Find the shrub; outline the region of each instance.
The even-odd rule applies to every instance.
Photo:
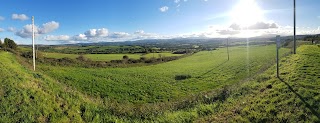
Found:
[[[187,75],[183,74],[181,75],[177,75],[175,76],[175,80],[184,80],[192,77],[190,76],[192,75]]]
[[[129,58],[126,54],[125,56],[124,54],[123,59],[129,59]]]
[[[33,57],[33,53],[31,52],[25,52],[21,53],[21,56],[27,58],[32,58]]]
[[[79,55],[76,59],[80,61],[87,61],[87,57],[86,59],[83,55]]]

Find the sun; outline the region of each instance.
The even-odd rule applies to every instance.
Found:
[[[247,27],[256,23],[263,20],[263,12],[256,3],[255,0],[238,0],[240,1],[233,9],[231,13],[231,15],[233,22],[238,24],[243,28]]]

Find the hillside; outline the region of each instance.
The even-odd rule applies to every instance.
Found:
[[[226,62],[225,56],[226,50],[222,48],[212,52],[201,52],[189,57],[161,64],[149,66],[124,68],[108,68],[98,69],[71,67],[63,67],[40,64],[38,72],[34,72],[19,64],[24,62],[13,54],[5,52],[0,52],[0,70],[1,74],[0,101],[0,122],[195,122],[249,122],[294,122],[298,121],[319,122],[320,82],[319,56],[320,52],[320,47],[306,45],[299,47],[298,54],[285,57],[281,61],[281,80],[275,77],[275,67],[270,67],[274,62],[274,45],[268,46],[254,46],[249,49],[242,47],[231,48],[231,60]],[[181,81],[175,79],[176,74],[190,75],[192,77]],[[282,48],[281,54],[288,53],[288,49]]]
[[[217,111],[204,118],[198,119],[198,122],[212,122],[210,121],[219,122],[320,122],[320,90],[320,50],[319,46],[304,45],[299,47],[296,55],[292,55],[282,59],[281,62],[280,73],[280,79],[276,78],[275,71],[275,67],[272,67],[261,75],[257,76],[257,78],[246,83],[239,88],[241,89],[236,89],[235,93],[231,94],[229,98],[216,109]]]
[[[69,89],[65,86],[59,83],[43,74],[37,72],[33,72],[19,64],[14,54],[6,52],[0,51],[0,72],[2,73],[0,76],[1,85],[0,90],[0,122],[71,122],[69,121],[77,122],[86,121],[86,117],[90,117],[90,114],[86,114],[85,107],[94,107],[97,105],[93,105],[92,106],[93,102],[80,93]]]

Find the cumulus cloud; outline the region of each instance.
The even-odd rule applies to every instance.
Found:
[[[240,25],[239,25],[235,23],[234,22],[231,26],[230,24],[230,28],[234,30],[241,30],[241,29]]]
[[[144,30],[138,30],[133,33],[135,34],[144,34]]]
[[[73,39],[77,41],[84,41],[88,39],[85,34],[80,34],[73,37]]]
[[[66,35],[60,35],[56,36],[52,35],[47,35],[44,39],[48,41],[66,41],[70,40],[70,36]]]
[[[251,25],[247,27],[241,27],[241,25],[235,23],[231,24],[229,28],[233,29],[234,30],[248,29],[251,30],[267,29],[272,29],[279,28],[278,24],[273,22],[256,22],[256,23]]]
[[[79,41],[85,41],[89,40],[93,41],[94,40],[98,40],[102,38],[106,37],[110,34],[109,33],[108,29],[104,28],[100,28],[102,29],[90,29],[86,31],[82,34],[81,34],[74,36],[73,37],[74,40]]]
[[[221,35],[233,35],[238,34],[241,32],[238,30],[231,30],[227,29],[225,30],[217,30],[217,33]]]
[[[174,0],[175,3],[179,3],[181,1],[179,0]]]
[[[138,37],[135,38],[145,39],[143,38],[154,38],[159,36],[159,35],[152,33],[147,33],[143,30],[138,30],[134,32],[134,35]]]
[[[1,28],[0,27],[0,32],[3,32],[5,30]]]
[[[113,32],[113,34],[109,36],[112,38],[122,38],[130,36],[130,34],[125,32]]]
[[[86,36],[87,37],[95,37],[96,35],[96,29],[91,29],[89,30],[84,33]]]
[[[162,7],[158,9],[162,12],[164,12],[168,11],[169,7],[165,6]]]
[[[30,19],[29,18],[27,15],[23,14],[12,14],[12,19],[15,20],[21,20],[22,21]]]
[[[1,16],[0,17],[0,21],[6,20],[5,19],[5,18]]]
[[[46,23],[41,26],[43,27],[34,26],[35,35],[37,36],[42,34],[46,34],[51,32],[59,28],[59,23],[54,21],[52,21],[47,23]],[[30,23],[29,25],[25,25],[22,30],[20,30],[16,32],[15,31],[15,35],[19,36],[23,38],[28,38],[32,37],[32,26]]]
[[[7,31],[11,32],[15,32],[17,30],[13,27],[8,27]]]
[[[97,29],[96,34],[97,32],[97,36],[102,37],[108,36],[108,32],[109,33],[107,29],[103,28],[101,29]]]
[[[108,36],[108,30],[104,28],[100,29],[91,29],[87,31],[84,33],[86,37],[91,38],[101,37],[105,37]]]
[[[29,25],[25,25],[22,30],[20,30],[16,32],[15,31],[15,35],[19,36],[23,38],[28,38],[32,37],[32,26],[30,23]],[[38,30],[39,30],[37,26],[34,26],[35,35],[36,34],[38,34]]]
[[[248,27],[248,29],[267,29],[278,28],[279,27],[278,24],[274,23],[262,22],[258,22]]]
[[[59,28],[59,23],[54,21],[53,21],[46,23],[42,25],[42,28],[40,28],[39,33],[40,34],[45,34],[53,31]]]

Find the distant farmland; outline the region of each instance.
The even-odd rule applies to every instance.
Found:
[[[123,56],[128,56],[130,58],[136,59],[140,59],[141,57],[150,58],[154,57],[156,58],[163,57],[176,56],[180,56],[184,54],[174,54],[167,52],[163,52],[161,53],[156,53],[140,54],[136,53],[138,54],[84,54],[83,56],[90,59],[90,60],[97,61],[104,61],[119,60],[123,59]],[[47,58],[55,58],[57,59],[66,57],[68,58],[75,59],[81,55],[76,54],[72,54],[56,53],[43,52],[42,55]]]

